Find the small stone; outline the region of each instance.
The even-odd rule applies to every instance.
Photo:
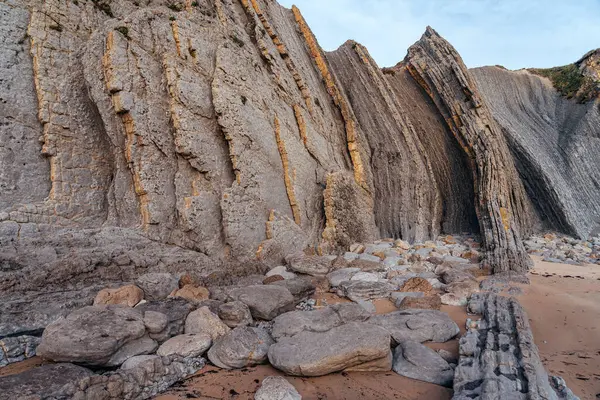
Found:
[[[255,395],[254,400],[301,400],[302,396],[298,392],[285,378],[278,376],[270,376],[263,379],[261,386]]]
[[[429,282],[425,278],[415,277],[407,280],[402,286],[400,290],[402,292],[422,292],[428,294],[433,292],[433,288]]]
[[[379,281],[375,282],[355,281],[343,281],[338,287],[337,291],[338,295],[346,297],[353,301],[364,300],[369,300],[379,298],[384,298],[389,296],[393,288],[389,283]]]
[[[368,312],[372,314],[375,314],[376,312],[376,308],[372,301],[364,300],[359,300],[355,302]]]
[[[270,335],[264,329],[241,326],[234,329],[228,334],[215,342],[208,352],[208,359],[215,365],[223,369],[240,368],[265,363],[267,359],[267,354],[269,349],[274,342]]]
[[[127,285],[114,289],[102,289],[95,297],[93,305],[110,305],[119,304],[133,307],[141,301],[144,297],[144,291],[135,285]]]
[[[343,257],[346,261],[350,262],[358,258],[359,256],[359,254],[351,252],[346,252]]]
[[[348,264],[348,268],[358,268],[364,272],[371,272],[380,271],[384,270],[384,266],[381,262],[377,261],[375,262],[367,260],[362,259],[358,259],[353,261]]]
[[[284,277],[280,275],[272,275],[265,278],[262,283],[265,285],[279,281],[285,280],[284,279]]]
[[[432,295],[431,296],[417,297],[406,297],[401,301],[396,303],[399,309],[425,309],[438,310],[441,308],[442,302],[439,295]]]
[[[364,254],[360,254],[358,259],[356,260],[360,260],[369,261],[375,263],[379,263],[381,262],[381,258],[377,256],[371,254],[363,253]]]
[[[442,304],[446,305],[457,306],[466,306],[468,301],[467,297],[461,297],[453,293],[446,293],[441,296],[440,295]]]
[[[354,281],[375,282],[377,282],[379,279],[378,275],[374,274],[375,273],[363,272],[358,272],[352,276],[351,280]]]
[[[144,313],[143,321],[145,326],[149,333],[159,333],[163,331],[167,327],[168,321],[168,317],[164,314],[160,312],[152,311],[151,310]]]
[[[405,250],[409,250],[411,247],[409,243],[405,241],[399,239],[394,242],[394,247],[396,247]]]
[[[346,281],[350,281],[353,276],[357,273],[360,272],[360,268],[344,268],[330,272],[327,276],[332,287],[337,287],[342,282]]]
[[[297,279],[278,281],[270,285],[256,285],[235,289],[230,292],[230,296],[234,299],[245,303],[250,309],[253,317],[258,319],[269,320],[284,312],[293,310],[297,302],[291,292],[286,287],[277,285],[281,283],[287,285],[291,284]]]
[[[137,284],[144,292],[146,300],[161,300],[166,298],[175,290],[179,289],[179,279],[173,275],[168,273],[149,273],[138,277]]]
[[[189,274],[184,274],[180,277],[179,282],[179,288],[182,288],[188,285],[190,285],[199,286],[196,278]]]
[[[252,316],[250,310],[248,306],[242,302],[238,301],[232,301],[234,302],[225,303],[220,306],[218,310],[218,315],[225,324],[231,328],[250,325],[253,321]]]
[[[310,256],[300,252],[287,256],[286,259],[290,270],[300,273],[315,276],[323,276],[330,272],[332,262],[329,258],[320,256]]]
[[[407,340],[400,343],[394,351],[393,370],[400,375],[410,378],[440,385],[448,387],[452,386],[454,371],[445,359],[433,350],[415,341]]]
[[[156,353],[157,355],[166,357],[174,355],[182,357],[198,357],[200,356],[209,349],[212,343],[212,339],[210,335],[205,333],[189,333],[176,336],[168,340],[160,346]]]
[[[266,275],[268,277],[276,275],[282,276],[285,279],[292,279],[296,277],[297,276],[294,272],[289,272],[285,266],[279,266],[270,270]]]
[[[214,341],[230,332],[230,328],[222,322],[218,316],[210,311],[208,307],[201,307],[201,308],[190,313],[187,318],[185,324],[185,333],[204,333],[209,335]]]
[[[356,244],[351,245],[349,249],[352,253],[360,254],[360,253],[364,252],[365,248],[365,246],[359,243],[354,243]]]
[[[198,287],[191,284],[189,284],[180,289],[178,289],[173,291],[169,297],[179,297],[195,302],[200,302],[209,299],[210,295],[209,290],[204,287]]]

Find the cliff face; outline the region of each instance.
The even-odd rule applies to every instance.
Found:
[[[555,229],[575,236],[586,237],[600,230],[600,156],[600,110],[597,100],[582,104],[562,96],[553,87],[548,79],[522,71],[509,71],[496,67],[486,67],[470,70],[484,98],[507,140],[521,178],[547,229]]]
[[[561,97],[542,77],[490,68],[467,70],[454,48],[430,28],[397,67],[381,70],[361,45],[349,41],[335,52],[324,53],[297,8],[288,11],[273,0],[135,1],[11,1],[0,3],[0,291],[6,296],[2,315],[15,315],[28,306],[21,293],[34,291],[40,304],[51,303],[54,292],[69,293],[71,303],[84,302],[95,286],[131,280],[147,271],[192,272],[207,279],[225,279],[281,263],[286,255],[301,250],[312,252],[338,252],[354,242],[390,237],[419,241],[435,238],[440,232],[482,232],[488,262],[499,272],[523,270],[529,264],[520,240],[525,233],[548,227],[583,236],[597,229],[600,210],[598,107],[592,102],[582,105]],[[39,326],[0,321],[0,336]],[[590,76],[598,69],[596,52],[577,64]]]

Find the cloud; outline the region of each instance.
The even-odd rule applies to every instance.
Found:
[[[600,0],[578,0],[574,1],[554,0],[278,0],[285,6],[290,7],[293,3],[298,6],[325,50],[334,50],[348,39],[353,39],[365,45],[380,66],[391,66],[402,60],[409,46],[418,40],[427,25],[431,26],[456,47],[469,67],[500,64],[512,69],[528,67],[548,67],[567,64],[575,61],[589,50],[600,47]]]

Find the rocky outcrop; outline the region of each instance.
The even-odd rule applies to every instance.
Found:
[[[471,70],[483,98],[506,138],[521,178],[530,197],[533,201],[546,228],[587,239],[590,235],[600,233],[600,175],[600,160],[598,156],[600,149],[600,114],[599,99],[582,103],[564,97],[554,88],[549,80],[525,71],[510,71],[497,67],[484,67]],[[593,53],[581,60],[584,65],[589,58],[589,63],[593,63]],[[594,70],[590,67],[587,71],[591,76]],[[600,82],[597,74],[594,81]]]
[[[231,284],[239,277],[283,265],[288,255],[304,253],[322,261],[348,250],[356,242],[372,242],[382,236],[415,242],[434,238],[441,232],[465,231],[483,235],[484,259],[497,272],[524,271],[530,262],[521,243],[522,235],[547,226],[582,236],[595,231],[600,211],[597,172],[598,113],[592,102],[580,105],[559,96],[541,77],[492,69],[468,71],[453,48],[431,29],[411,48],[404,62],[381,71],[364,47],[351,41],[332,53],[323,52],[298,8],[287,9],[270,0],[180,2],[119,0],[84,2],[14,0],[0,4],[0,144],[0,339],[40,335],[42,329],[73,310],[91,304],[98,290],[139,283],[150,303],[181,288],[175,283],[181,275],[194,276],[194,287]],[[337,280],[343,292],[358,299],[388,296],[387,285]],[[404,259],[401,248],[390,259],[391,242],[352,261],[365,272],[384,258],[395,267]],[[285,294],[263,311],[261,302],[245,301],[255,317],[267,320],[288,309],[292,300]],[[307,280],[293,279],[270,282],[264,287],[286,287],[297,302],[315,289]],[[597,53],[592,52],[576,64],[587,79],[597,79]],[[313,264],[314,275],[325,275],[346,262]],[[165,330],[180,333],[184,319],[178,314]],[[425,261],[428,251],[419,249],[409,256]],[[208,294],[203,290],[187,297],[199,301]],[[164,333],[151,333],[160,341],[167,340]],[[516,77],[526,76],[529,83],[521,85]],[[414,266],[423,274],[431,266]],[[521,103],[509,101],[516,92]]]
[[[552,389],[546,372],[540,359],[529,324],[527,315],[519,303],[514,299],[488,293],[473,295],[469,302],[468,311],[483,316],[460,340],[460,358],[454,378],[454,400],[477,398],[483,399],[502,398],[515,398],[558,399],[556,392]]]
[[[505,139],[482,98],[473,79],[455,49],[432,29],[428,27],[421,40],[411,47],[405,60],[409,72],[431,98],[466,155],[472,172],[475,192],[475,206],[484,243],[487,250],[485,262],[494,268],[494,272],[526,271],[532,263],[522,244],[522,235],[530,231],[535,213],[518,175]]]

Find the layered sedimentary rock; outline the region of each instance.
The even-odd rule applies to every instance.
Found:
[[[460,340],[460,360],[455,372],[454,381],[454,399],[458,400],[475,398],[486,399],[508,398],[513,399],[558,399],[559,397],[550,384],[549,378],[541,362],[533,337],[526,313],[516,299],[504,297],[489,293],[472,295],[468,308],[470,312],[481,315],[482,319],[477,322],[477,328],[469,330]]]
[[[522,243],[521,236],[531,230],[533,217],[535,213],[518,175],[508,147],[500,129],[495,123],[487,106],[482,100],[475,83],[455,49],[444,40],[432,29],[428,27],[421,40],[410,48],[405,62],[412,76],[429,95],[467,156],[473,176],[475,195],[475,206],[484,243],[487,249],[486,262],[493,267],[495,272],[518,271],[526,271],[531,263]]]
[[[584,238],[600,232],[600,156],[600,108],[597,101],[589,101],[582,104],[573,99],[567,99],[555,90],[549,80],[525,71],[510,71],[497,67],[484,67],[470,70],[484,99],[506,138],[521,178],[546,227]],[[594,52],[585,57],[579,63],[593,62]],[[592,76],[593,66],[583,70]]]
[[[157,272],[189,273],[208,284],[280,265],[293,253],[338,253],[356,242],[369,242],[384,236],[419,242],[434,238],[441,232],[482,232],[488,262],[497,272],[522,271],[529,264],[520,237],[544,226],[582,235],[595,231],[600,211],[597,150],[599,136],[597,107],[562,98],[541,78],[493,69],[468,71],[452,47],[430,28],[397,67],[380,70],[363,46],[350,41],[334,52],[324,53],[297,7],[287,10],[273,0],[133,1],[45,1],[13,0],[0,3],[0,312],[0,339],[40,334],[45,325],[79,307],[90,305],[99,289],[114,283],[135,282],[140,275]],[[597,55],[593,53],[579,63],[591,79],[597,79]],[[515,92],[526,107],[510,99]],[[522,76],[531,83],[519,85]]]

